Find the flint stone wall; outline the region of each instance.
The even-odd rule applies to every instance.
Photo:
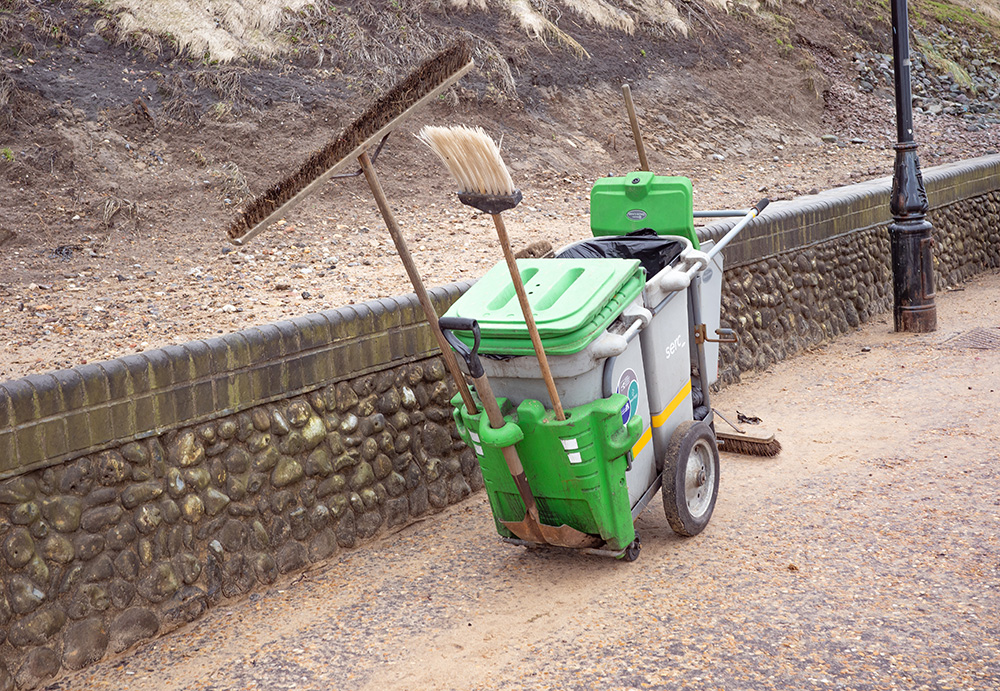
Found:
[[[448,402],[453,390],[413,295],[344,308],[223,336],[0,384],[0,691],[35,688],[62,672],[76,670],[195,619],[216,603],[274,582],[278,578],[465,497],[483,486],[476,459],[457,439]],[[722,319],[742,336],[740,347],[723,346],[720,377],[729,382],[891,310],[888,232],[889,180],[837,189],[805,200],[775,203],[728,248]],[[935,269],[938,289],[1000,264],[1000,155],[928,170],[925,174],[936,238]],[[441,314],[469,285],[457,283],[431,292]],[[720,238],[731,222],[703,228],[702,237]]]
[[[789,201],[773,203],[725,249],[725,280],[722,299],[722,325],[738,332],[739,345],[720,347],[720,382],[738,382],[743,372],[762,371],[778,361],[892,312],[893,299],[889,226],[892,220],[889,208],[891,177]],[[931,211],[926,216],[933,225],[935,288],[940,291],[985,270],[1000,267],[1000,156],[989,156],[933,168],[923,173]],[[699,229],[700,238],[719,240],[736,222],[728,220]]]
[[[413,295],[352,307],[108,362],[0,384],[0,433],[16,443],[0,452],[5,479],[0,485],[0,691],[38,687],[61,671],[73,671],[193,620],[221,600],[272,584],[280,575],[301,570],[342,550],[460,500],[483,486],[475,456],[459,439],[451,418],[450,398],[455,391]],[[437,309],[443,312],[467,285],[433,290]]]

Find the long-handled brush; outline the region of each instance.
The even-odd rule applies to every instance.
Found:
[[[500,242],[553,406],[557,419],[566,420],[555,385],[501,216],[502,211],[515,207],[522,198],[520,191],[515,189],[510,175],[495,143],[481,128],[457,127],[449,128],[424,126],[418,135],[440,157],[460,186],[459,200],[493,216]],[[591,548],[600,544],[601,539],[582,532],[566,524],[556,527],[539,523],[536,503],[516,451],[512,446],[503,449],[506,462],[526,506],[525,523],[537,528],[548,544],[574,548]],[[473,375],[491,424],[495,429],[503,424],[503,418],[494,398],[485,374],[480,366]]]
[[[623,84],[622,88],[633,134],[634,141],[636,145],[640,163],[640,170],[645,171],[650,170],[646,154],[635,111],[629,84]]]
[[[492,216],[502,249],[549,396],[557,419],[565,421],[565,416],[522,280],[511,247],[501,212],[515,207],[523,199],[520,190],[515,189],[513,181],[495,142],[483,129],[464,126],[450,127],[424,126],[418,135],[443,161],[460,186],[459,197],[460,201]]]
[[[745,427],[741,428],[726,418],[717,410],[713,409],[714,414],[728,424],[733,431],[716,428],[716,437],[719,443],[720,450],[737,454],[770,457],[776,456],[782,449],[780,442],[776,439],[774,433],[767,429],[749,430]]]
[[[367,153],[367,148],[378,139],[384,137],[409,114],[435,97],[474,67],[469,43],[461,42],[428,59],[367,109],[365,113],[322,149],[314,154],[295,172],[253,200],[228,229],[230,241],[238,245],[244,244],[317,189],[335,173],[358,160],[441,351],[446,367],[454,380],[465,404],[471,410],[476,410],[476,405],[455,357],[438,325],[438,318],[387,201]]]
[[[776,456],[783,449],[773,433],[766,429],[752,430],[741,428],[731,422],[720,413],[713,409],[714,413],[732,428],[732,430],[715,428],[716,437],[721,450],[733,453],[766,457]],[[649,167],[629,85],[624,83],[622,90],[642,170],[648,171]],[[747,222],[757,216],[769,203],[767,199],[763,199],[746,216]],[[717,253],[728,240],[724,240],[713,251]]]
[[[417,108],[435,98],[474,66],[470,44],[462,41],[442,51],[425,61],[383,96],[376,101],[358,118],[325,146],[307,159],[299,169],[252,200],[230,226],[228,233],[231,243],[239,245],[244,244],[317,189],[339,171],[350,165],[375,142],[390,131]]]

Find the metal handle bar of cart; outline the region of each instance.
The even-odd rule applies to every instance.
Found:
[[[756,208],[758,215],[769,202],[767,199],[762,199],[755,207],[747,209],[719,210],[709,210],[693,211],[693,218],[706,218],[741,217],[745,216],[750,213]],[[762,202],[764,206],[759,206]]]
[[[683,244],[684,248],[680,253],[676,264],[672,265],[668,270],[663,270],[650,280],[648,285],[664,292],[682,290],[688,287],[696,273],[708,266],[709,259],[707,254],[699,250],[695,250],[690,240],[682,236],[677,236],[673,238]]]
[[[643,309],[641,313],[637,314],[636,318],[622,335],[622,337],[627,344],[636,333],[650,322],[652,314],[647,310]]]
[[[714,257],[750,222],[759,215],[770,202],[766,198],[761,200],[753,207],[747,210],[723,211],[711,211],[695,212],[695,217],[742,216],[741,220],[732,227],[714,247],[707,252],[695,250],[688,240],[682,237],[676,238],[685,243],[686,247],[680,254],[680,264],[676,267],[676,271],[664,272],[657,284],[660,290],[666,291],[683,289],[688,287],[696,274],[705,269]]]
[[[695,249],[688,238],[681,236],[677,236],[673,238],[683,244],[684,248],[679,254],[677,263],[670,267],[670,270],[661,271],[651,280],[649,285],[655,286],[660,290],[668,292],[687,288],[696,274],[708,266],[710,259],[706,253]]]
[[[748,214],[752,209],[735,209],[733,210],[709,210],[693,211],[693,218],[712,218],[735,217],[742,217]]]
[[[709,261],[715,256],[749,223],[761,213],[770,203],[770,199],[764,198],[759,201],[743,215],[742,219],[731,229],[711,248],[707,254]]]

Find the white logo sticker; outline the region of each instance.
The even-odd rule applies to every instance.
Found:
[[[629,219],[636,221],[645,219],[647,217],[647,213],[641,209],[634,209],[627,212],[626,215]]]
[[[682,342],[682,336],[678,335],[665,349],[666,356],[668,359],[673,355],[686,346],[686,341]]]

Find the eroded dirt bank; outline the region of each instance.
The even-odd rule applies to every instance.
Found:
[[[99,22],[107,17],[88,3],[13,3],[0,14],[0,176],[4,190],[0,226],[0,379],[71,366],[411,290],[367,188],[360,179],[332,183],[244,249],[226,244],[224,231],[239,205],[289,172],[362,111],[385,86],[401,78],[417,57],[390,44],[364,61],[325,46],[321,64],[305,50],[270,60],[219,65],[178,54],[165,41],[155,56],[135,37],[120,46]],[[819,3],[750,13],[691,7],[689,36],[605,31],[567,15],[561,22],[588,49],[589,60],[529,37],[506,16],[492,19],[475,10],[418,14],[408,6],[399,21],[419,22],[426,35],[475,37],[480,67],[445,98],[417,114],[391,138],[376,166],[427,284],[436,285],[480,275],[500,258],[490,223],[459,204],[445,171],[412,135],[423,123],[481,124],[503,141],[505,157],[526,200],[506,216],[516,246],[544,239],[557,246],[588,234],[588,191],[594,179],[638,168],[620,92],[621,82],[630,81],[653,169],[692,177],[698,207],[746,207],[762,196],[781,199],[891,173],[894,133],[880,8],[857,5],[849,10]],[[998,69],[989,34],[921,15],[923,35],[973,74],[968,88],[929,62],[917,75],[917,130],[924,166],[999,150],[995,112]],[[306,43],[323,28],[318,14],[309,34],[301,16],[287,26]],[[510,80],[500,80],[499,54]]]

